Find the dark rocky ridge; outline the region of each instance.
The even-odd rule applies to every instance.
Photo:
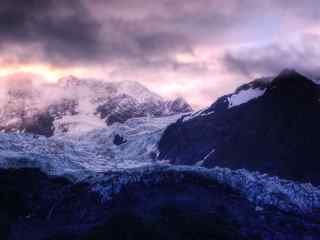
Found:
[[[271,207],[260,208],[248,201],[237,192],[226,186],[191,173],[182,175],[177,172],[162,172],[164,180],[151,183],[147,181],[127,183],[119,193],[115,193],[110,201],[102,201],[97,193],[91,191],[88,184],[83,182],[74,184],[64,178],[49,177],[37,170],[29,169],[22,169],[18,170],[0,170],[0,197],[1,201],[0,210],[0,239],[53,239],[57,240],[64,239],[70,240],[75,239],[160,239],[248,239],[317,239],[320,233],[320,227],[317,218],[302,217],[280,211]],[[159,178],[159,172],[150,172],[148,178]]]
[[[289,179],[320,184],[319,142],[320,130],[320,93],[319,86],[309,79],[294,71],[286,70],[268,83],[254,82],[237,90],[252,88],[259,88],[267,90],[263,95],[246,103],[230,108],[228,106],[228,99],[231,95],[224,96],[206,110],[190,119],[182,118],[167,128],[159,144],[160,154],[160,159],[169,159],[175,164],[194,164],[203,159],[203,165],[208,167],[219,166],[235,169],[244,168],[274,175]]]

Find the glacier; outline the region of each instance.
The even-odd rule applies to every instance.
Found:
[[[101,200],[106,202],[110,200],[114,194],[121,192],[122,189],[128,185],[136,183],[151,186],[167,181],[168,175],[173,174],[176,183],[182,183],[187,177],[192,176],[198,178],[204,178],[210,182],[214,183],[216,182],[228,186],[240,193],[251,202],[257,206],[257,209],[262,209],[265,207],[274,207],[286,212],[301,215],[312,214],[320,209],[320,188],[308,183],[301,183],[282,179],[257,172],[250,172],[244,169],[232,170],[225,168],[216,167],[211,169],[201,167],[169,165],[165,164],[159,165],[155,165],[121,171],[113,171],[106,174],[98,174],[85,180],[90,183],[93,190],[101,194]]]
[[[223,184],[237,191],[260,209],[267,207],[275,207],[283,211],[301,215],[310,214],[320,209],[320,188],[311,184],[285,180],[257,172],[250,172],[244,169],[236,170],[216,167],[209,169],[198,166],[186,166],[170,165],[165,161],[157,161],[157,146],[158,142],[166,126],[180,118],[181,115],[167,117],[155,118],[133,118],[122,124],[118,123],[111,126],[96,129],[81,135],[73,135],[61,133],[49,138],[25,133],[0,133],[0,168],[37,168],[49,175],[63,176],[75,182],[84,182],[90,185],[92,191],[99,193],[103,202],[111,200],[113,195],[119,192],[128,185],[136,183],[146,184],[152,186],[167,180],[168,174],[173,174],[176,182],[183,182],[186,177],[191,176],[198,178],[205,178],[210,182]],[[120,145],[115,145],[112,140],[117,133],[127,141]]]
[[[157,156],[157,144],[166,126],[180,118],[180,115],[158,118],[132,118],[123,124],[117,123],[111,126],[107,126],[95,129],[87,132],[77,131],[79,129],[87,128],[87,121],[80,121],[70,125],[70,130],[64,133],[59,131],[52,137],[49,138],[42,136],[25,133],[0,133],[0,167],[13,168],[32,167],[39,168],[46,173],[50,175],[83,177],[86,171],[99,172],[118,169],[124,169],[153,164]],[[116,134],[120,135],[126,139],[126,143],[117,146],[112,142]]]
[[[196,135],[195,142],[199,142],[204,135],[209,133],[217,134],[209,127],[222,112],[233,113],[242,108],[237,106],[253,103],[255,99],[265,94],[267,81],[252,82],[237,89],[235,93],[224,96],[207,108],[192,113],[182,98],[169,103],[133,81],[103,84],[96,81],[87,81],[71,78],[59,82],[63,88],[80,93],[78,102],[63,100],[59,105],[53,105],[48,109],[50,118],[39,116],[42,121],[34,122],[37,127],[39,122],[52,134],[46,135],[23,128],[14,128],[30,120],[29,115],[21,114],[26,110],[33,114],[37,114],[37,108],[33,109],[33,100],[23,112],[13,104],[1,116],[7,117],[3,123],[8,124],[13,132],[0,132],[0,152],[1,188],[0,199],[5,199],[2,203],[5,222],[7,213],[14,215],[18,206],[28,206],[12,223],[12,235],[19,233],[15,239],[25,236],[29,239],[37,239],[33,234],[53,235],[59,232],[69,237],[69,228],[76,229],[75,234],[82,235],[81,231],[94,230],[106,221],[105,230],[122,212],[119,232],[123,232],[122,223],[125,223],[125,230],[129,232],[130,226],[126,222],[132,212],[136,212],[135,218],[153,227],[155,223],[163,224],[163,220],[171,217],[173,222],[166,223],[160,232],[167,232],[166,225],[177,229],[178,233],[181,226],[190,226],[183,219],[199,218],[199,221],[194,221],[191,229],[200,229],[207,234],[214,234],[218,227],[217,236],[225,231],[245,236],[249,239],[258,236],[262,239],[298,239],[302,236],[318,240],[320,209],[320,187],[314,184],[284,179],[252,170],[212,166],[207,168],[206,162],[219,153],[219,147],[213,145],[206,149],[205,154],[195,155],[187,149],[186,142]],[[174,162],[174,156],[167,155],[161,157],[161,139],[174,125],[181,138],[177,141],[164,141],[171,146],[177,146],[183,152],[182,161]],[[178,124],[184,124],[192,133],[184,133]],[[191,159],[191,165],[182,165],[187,158]],[[202,150],[196,144],[192,150]],[[261,161],[263,156],[259,156],[253,161]],[[102,239],[110,235],[102,233]],[[12,115],[8,114],[11,110],[16,110]],[[181,227],[183,232],[189,227]],[[36,99],[38,94],[31,94]],[[16,203],[17,197],[21,202]]]

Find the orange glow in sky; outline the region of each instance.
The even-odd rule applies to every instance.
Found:
[[[44,65],[37,64],[34,64],[30,65],[18,65],[2,67],[0,65],[0,77],[3,77],[14,74],[18,72],[22,72],[29,73],[42,76],[44,79],[50,82],[55,82],[66,74],[64,71],[57,68],[52,67]]]

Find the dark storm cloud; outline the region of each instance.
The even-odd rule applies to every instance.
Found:
[[[257,48],[249,48],[241,49],[236,52],[227,52],[223,58],[223,64],[227,67],[229,71],[239,73],[248,76],[267,75],[279,73],[283,68],[292,68],[315,77],[320,77],[320,64],[318,60],[320,57],[320,47],[318,43],[320,42],[320,36],[312,34],[305,34],[300,42],[292,45],[274,44],[268,46]]]
[[[274,8],[278,8],[283,15],[287,14],[292,16],[293,15],[309,21],[318,21],[320,18],[320,13],[319,8],[320,4],[318,0],[303,0],[305,1],[297,0],[273,0],[272,3]]]
[[[20,55],[21,60],[26,59],[34,60],[38,58],[42,61],[64,64],[88,62],[99,63],[106,61],[123,60],[142,65],[147,61],[152,65],[160,64],[164,61],[174,61],[171,56],[178,52],[192,52],[193,47],[203,40],[210,38],[211,31],[219,32],[224,28],[233,24],[235,28],[239,16],[231,14],[228,10],[231,6],[214,1],[202,0],[196,1],[122,1],[70,0],[66,1],[48,0],[2,0],[0,10],[0,46],[4,49],[8,46],[17,46],[25,48],[24,53]]]
[[[174,0],[161,0],[157,1],[145,0],[46,0],[2,0],[0,4],[0,43],[2,58],[12,55],[18,56],[17,62],[37,61],[63,65],[79,65],[113,63],[144,67],[168,67],[174,70],[183,69],[187,66],[175,60],[175,53],[187,53],[192,55],[195,47],[204,45],[214,48],[220,48],[227,44],[235,44],[267,37],[269,33],[280,27],[278,23],[269,24],[279,17],[289,25],[296,21],[301,22],[316,22],[319,18],[319,1],[311,0],[300,1],[296,0],[268,0],[264,1],[244,0]],[[233,65],[245,71],[251,71],[247,65],[260,66],[259,60],[238,61],[237,56],[227,55],[226,62],[229,66]],[[189,64],[190,69],[207,69],[201,64]],[[286,51],[279,50],[285,55]],[[273,60],[271,56],[269,62]]]
[[[263,48],[246,48],[236,52],[228,52],[224,55],[223,59],[223,63],[229,71],[241,74],[250,77],[254,76],[256,74],[260,74],[262,75],[279,72],[281,69],[291,66],[295,54],[288,50],[283,49],[279,46],[275,45],[271,45]]]
[[[10,46],[17,44],[18,46],[27,48],[30,45],[36,45],[44,52],[44,57],[54,61],[63,58],[69,59],[76,58],[81,58],[93,56],[98,52],[97,44],[99,47],[98,38],[100,24],[91,17],[79,0],[58,1],[52,0],[3,0],[0,4],[0,45],[2,49],[9,45]],[[36,54],[31,52],[29,56]]]
[[[180,33],[173,29],[163,29],[164,24],[162,16],[148,19],[129,19],[125,16],[112,14],[118,10],[127,11],[129,15],[131,10],[126,8],[126,4],[122,5],[112,1],[103,1],[102,9],[95,8],[97,1],[70,0],[66,1],[48,0],[5,0],[0,2],[0,44],[3,61],[10,61],[13,55],[22,63],[37,61],[51,63],[56,65],[109,63],[115,61],[126,62],[141,66],[147,65],[155,67],[164,64],[177,64],[171,56],[176,52],[192,52],[192,41],[186,34]],[[103,15],[103,19],[98,18]]]

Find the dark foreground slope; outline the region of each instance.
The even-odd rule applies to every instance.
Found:
[[[107,173],[103,175],[104,182],[94,178],[90,180],[96,184],[82,182],[74,184],[67,180],[62,178],[49,177],[37,170],[27,169],[18,170],[0,170],[0,239],[30,239],[34,240],[41,239],[55,240],[66,239],[110,239],[114,240],[121,239],[211,239],[317,239],[320,235],[319,217],[315,214],[298,215],[266,206],[260,207],[250,202],[238,192],[227,186],[192,172],[160,171],[138,172],[132,173],[131,180],[125,181],[129,175]],[[108,198],[90,190],[103,188],[112,191]],[[123,186],[119,192],[117,185],[120,181]],[[113,175],[108,179],[108,174]]]
[[[234,169],[245,168],[251,170],[256,170],[285,178],[320,184],[320,160],[319,156],[320,118],[320,93],[318,85],[297,72],[286,70],[270,82],[257,81],[241,87],[232,95],[224,96],[207,109],[190,117],[185,117],[168,127],[161,140],[159,146],[161,159],[169,159],[176,164],[186,164],[191,165],[198,162],[208,167],[219,166],[228,167]],[[239,105],[229,106],[231,97],[249,89],[264,91],[263,95]]]

